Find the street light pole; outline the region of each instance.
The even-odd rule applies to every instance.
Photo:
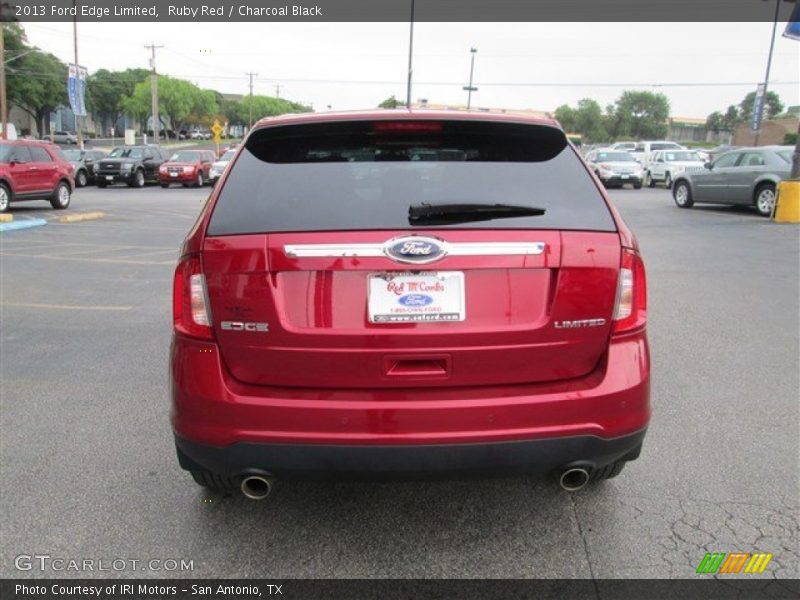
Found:
[[[155,140],[154,144],[159,144],[159,128],[160,124],[159,120],[158,101],[158,90],[156,64],[156,57],[155,53],[156,49],[163,48],[163,45],[156,46],[152,41],[151,44],[144,47],[151,49],[151,57],[150,61],[151,69],[151,96],[152,108],[153,130],[153,136]]]
[[[469,85],[464,87],[463,86],[463,90],[468,91],[468,95],[467,110],[470,110],[471,106],[471,96],[473,91],[477,91],[479,89],[473,85],[473,78],[474,72],[475,56],[477,52],[477,48],[470,48],[471,57],[471,61],[469,81]]]
[[[249,124],[248,131],[252,129],[253,121],[253,115],[252,111],[253,107],[253,77],[258,75],[258,73],[249,72],[245,74],[249,76]]]
[[[78,94],[80,94],[80,83],[81,71],[79,66],[78,57],[77,19],[77,0],[73,0],[73,6],[75,10],[75,16],[73,22],[74,63],[76,70],[78,89]],[[77,132],[77,146],[82,150],[84,149],[84,145],[82,129],[82,120],[80,115],[75,115],[75,124]]]
[[[772,34],[765,77],[763,87],[763,105],[767,104],[768,85],[776,33],[779,15],[780,4],[781,0],[776,0],[775,13],[773,24]],[[759,126],[755,133],[754,146],[758,146],[760,137],[761,127],[761,123],[759,122]],[[758,109],[757,108],[754,104],[754,109]]]
[[[7,131],[8,127],[7,120],[7,109],[6,90],[5,67],[4,36],[4,26],[0,21],[0,110],[2,122],[2,131],[0,135],[3,140],[7,139]]]
[[[414,27],[414,22],[415,0],[411,0],[410,27],[409,47],[408,58],[407,90],[406,106],[409,110],[411,108],[412,86],[412,75],[413,71],[412,67],[413,61],[413,49]]]

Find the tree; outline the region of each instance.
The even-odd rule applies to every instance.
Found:
[[[23,30],[18,24],[3,23],[5,49],[7,53],[6,80],[7,99],[9,103],[20,107],[34,119],[41,134],[48,130],[50,112],[67,102],[66,82],[67,76],[67,66],[54,56],[27,45]]]
[[[591,99],[586,98],[579,101],[577,110],[575,114],[575,127],[577,130],[588,143],[595,143],[604,141],[608,139],[608,134],[605,125],[602,110],[599,104],[595,101]]]
[[[783,104],[776,92],[768,91],[766,95],[764,108],[765,110],[766,118],[770,119],[783,112]],[[752,118],[756,94],[756,92],[750,92],[740,103],[738,108],[739,120],[742,122],[747,122]]]
[[[580,133],[576,129],[576,110],[565,104],[557,107],[554,113],[555,118],[566,132]]]
[[[610,115],[615,137],[632,137],[636,139],[658,139],[663,138],[667,135],[668,127],[667,123],[670,108],[668,99],[665,95],[646,91],[625,91],[615,103],[612,114]]]
[[[196,120],[216,114],[218,110],[215,93],[209,90],[202,90],[191,82],[162,75],[158,75],[158,86],[159,113],[169,119],[171,129],[175,132],[182,130],[191,117]],[[149,80],[141,82],[135,86],[132,94],[123,100],[121,105],[124,111],[142,121],[146,121],[151,112],[151,84]]]
[[[142,69],[128,69],[124,71],[109,71],[105,69],[100,69],[88,77],[87,82],[86,101],[88,110],[92,111],[99,119],[103,130],[107,129],[109,122],[113,124],[123,115],[122,103],[123,99],[133,94],[136,85],[146,80],[149,76],[149,71]]]
[[[403,104],[393,95],[386,99],[378,105],[379,108],[388,109],[394,109]]]

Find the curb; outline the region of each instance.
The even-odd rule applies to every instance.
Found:
[[[8,223],[13,221],[13,214],[3,213],[1,214],[0,215],[0,223]]]
[[[14,221],[7,223],[0,223],[0,233],[8,231],[18,230],[31,228],[46,225],[47,221],[45,219],[37,218],[29,219]]]
[[[80,213],[61,217],[57,220],[61,223],[70,223],[86,221],[99,219],[104,217],[106,213],[99,211],[95,211],[97,212]]]

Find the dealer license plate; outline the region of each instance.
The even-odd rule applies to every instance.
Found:
[[[420,273],[384,273],[370,274],[368,280],[368,308],[369,322],[374,323],[464,321],[466,316],[465,305],[464,272],[422,272]]]

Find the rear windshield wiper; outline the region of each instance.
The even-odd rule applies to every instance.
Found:
[[[443,204],[424,204],[409,206],[409,224],[414,225],[429,225],[472,222],[526,216],[540,216],[545,214],[546,208],[506,204],[469,204],[465,203]]]

